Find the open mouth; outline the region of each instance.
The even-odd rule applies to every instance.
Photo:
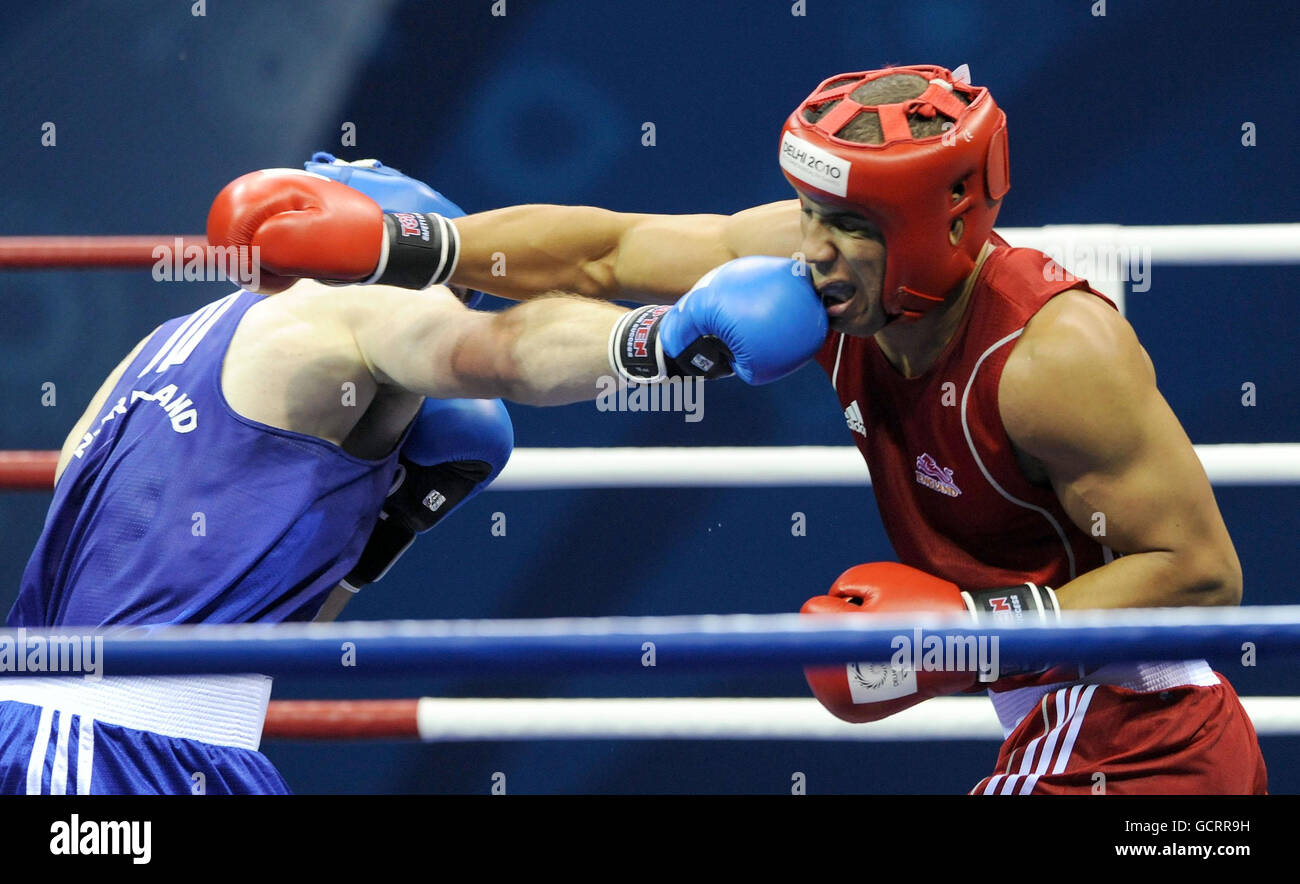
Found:
[[[817,290],[827,310],[828,315],[836,316],[842,313],[846,304],[853,296],[856,290],[855,286],[846,282],[829,282],[821,285]]]

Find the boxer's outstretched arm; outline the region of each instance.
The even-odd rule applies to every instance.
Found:
[[[522,301],[556,289],[605,300],[616,299],[668,304],[690,289],[697,279],[712,268],[734,258],[755,254],[790,258],[799,247],[800,209],[796,199],[751,208],[733,215],[661,215],[620,213],[592,207],[545,205],[525,205],[484,212],[454,220],[461,235],[461,252],[452,283]]]
[[[1237,605],[1241,597],[1241,568],[1203,467],[1181,425],[1157,389],[1153,367],[1126,320],[1090,293],[1066,292],[1047,304],[1030,322],[1007,362],[1000,385],[999,404],[1006,432],[1018,448],[1043,463],[1057,495],[1074,525],[1123,556],[1056,589],[1061,608],[1157,607],[1191,605]]]
[[[382,286],[338,288],[339,313],[356,343],[360,356],[377,382],[435,398],[502,398],[539,407],[594,399],[600,391],[598,378],[613,374],[609,358],[609,335],[617,319],[627,311],[620,307],[571,295],[555,293],[498,313],[471,311],[444,287],[418,291]]]

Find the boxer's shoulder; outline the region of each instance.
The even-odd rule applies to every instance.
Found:
[[[1071,289],[1050,299],[1030,318],[1007,360],[1004,376],[1031,386],[1034,381],[1081,381],[1150,366],[1145,354],[1129,322],[1104,300],[1085,290]]]
[[[346,324],[342,298],[328,287],[305,279],[285,291],[258,302],[244,314],[228,345],[221,372],[221,388],[229,406],[242,417],[277,428],[314,436],[338,443],[347,437],[377,390]],[[339,408],[346,399],[359,407]]]
[[[1127,320],[1104,301],[1084,290],[1069,290],[1050,300],[1031,318],[1008,357],[999,383],[998,403],[1005,428],[1015,443],[1034,449],[1039,444],[1072,439],[1082,441],[1095,431],[1104,432],[1111,419],[1123,419],[1126,403],[1144,401],[1138,394],[1153,385],[1152,365]]]

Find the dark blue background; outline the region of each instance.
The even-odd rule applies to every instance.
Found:
[[[518,202],[586,203],[645,212],[728,212],[790,195],[774,161],[780,123],[793,105],[829,74],[896,63],[970,64],[977,83],[990,86],[1010,118],[1013,187],[999,220],[1006,226],[1076,223],[1172,224],[1294,221],[1300,132],[1293,41],[1298,15],[1284,3],[1109,2],[1102,18],[1085,2],[904,2],[808,0],[806,17],[792,17],[790,2],[508,0],[506,17],[492,17],[489,2],[209,2],[202,18],[183,2],[5,4],[0,16],[0,163],[5,179],[0,234],[199,232],[211,197],[226,181],[253,168],[299,165],[314,148],[378,158],[429,181],[471,211]],[[868,490],[761,489],[485,494],[414,547],[383,583],[364,592],[348,614],[359,619],[792,611],[851,563],[891,556]],[[792,771],[807,773],[809,792],[963,792],[991,768],[996,744],[570,742],[528,745],[267,744],[266,750],[299,792],[485,792],[499,770],[514,792],[788,792]],[[1156,364],[1163,392],[1196,443],[1300,440],[1295,291],[1287,268],[1155,268],[1150,292],[1130,295],[1128,313]],[[155,324],[225,293],[223,284],[154,283],[146,272],[12,273],[0,278],[0,448],[56,448],[107,371]],[[589,404],[546,410],[512,406],[519,446],[703,444],[848,444],[842,416],[820,371],[810,366],[776,386],[755,391],[733,381],[710,386],[702,423],[672,415],[600,414]],[[630,676],[401,681],[319,685],[281,681],[275,696],[529,696],[798,695],[805,689],[797,671],[675,677],[649,669]],[[1219,500],[1243,561],[1247,604],[1292,603],[1299,508],[1289,488],[1219,489]],[[0,603],[7,609],[49,500],[46,494],[5,494],[0,512]],[[1215,660],[1244,694],[1299,692],[1289,665],[1265,660],[1258,671]],[[1300,737],[1264,739],[1273,791],[1300,791]],[[357,148],[338,148],[343,121],[357,124]],[[489,535],[491,513],[506,513],[507,537]],[[41,383],[57,384],[58,406],[41,407]],[[790,536],[791,513],[806,513],[808,536]],[[41,124],[57,124],[57,147],[41,147]],[[1244,121],[1258,126],[1258,147],[1240,145]],[[1241,385],[1257,384],[1258,406],[1241,406]],[[657,146],[640,145],[644,121],[656,123]]]

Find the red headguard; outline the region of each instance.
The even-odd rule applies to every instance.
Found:
[[[934,66],[909,66],[837,75],[823,82],[789,117],[783,129],[779,165],[792,185],[817,200],[846,205],[879,227],[887,247],[883,292],[883,307],[891,317],[917,319],[938,305],[974,267],[978,254],[989,236],[1009,182],[1005,115],[996,105],[988,89],[959,82],[949,70]],[[862,106],[848,96],[867,81],[896,74],[920,75],[930,84],[918,97],[894,104]],[[836,137],[849,122],[862,112],[877,113],[884,139],[880,144],[859,143]],[[927,118],[939,113],[955,121],[946,132],[914,139],[907,121],[913,112]],[[834,101],[839,102],[813,123],[804,115]],[[953,92],[968,96],[969,104],[963,103]]]

